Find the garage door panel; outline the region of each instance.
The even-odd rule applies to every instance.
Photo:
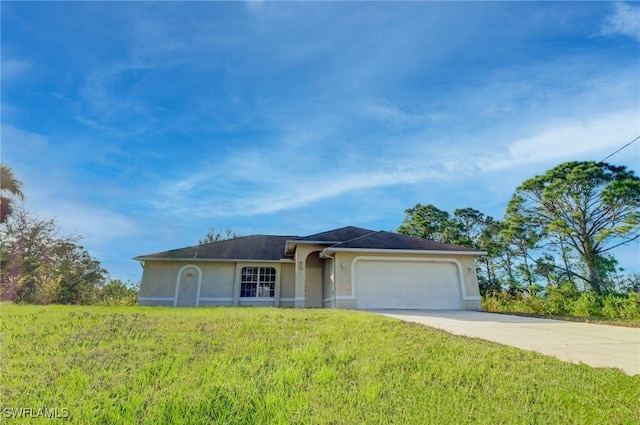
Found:
[[[454,263],[444,262],[401,261],[379,260],[361,260],[356,262],[355,271],[356,307],[362,309],[387,308],[422,309],[448,309],[456,310],[461,308],[460,289],[457,267]]]

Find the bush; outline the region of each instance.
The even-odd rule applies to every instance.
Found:
[[[524,298],[525,304],[525,308],[527,308],[529,313],[534,314],[541,315],[545,313],[545,307],[546,301],[538,296],[529,296]]]
[[[545,314],[562,315],[571,314],[574,300],[579,298],[580,294],[575,285],[569,282],[565,282],[557,286],[551,286],[547,287],[547,297],[545,305]]]
[[[619,295],[615,294],[610,294],[605,297],[603,301],[603,305],[601,311],[602,316],[608,318],[613,319],[622,317],[622,312],[625,301],[625,298]]]
[[[569,315],[583,317],[601,317],[602,315],[601,311],[602,309],[601,301],[602,297],[595,293],[591,292],[582,293],[578,299],[572,303],[572,307]]]
[[[546,296],[536,296],[525,293],[517,293],[511,294],[504,290],[499,292],[495,291],[486,294],[482,299],[483,310],[489,312],[518,313],[541,315],[562,315],[614,319],[628,319],[635,320],[640,319],[640,294],[631,291],[628,295],[612,294],[603,296],[593,292],[580,293],[572,284],[564,284],[559,286],[548,286]]]
[[[137,305],[138,285],[134,285],[130,282],[124,283],[121,280],[117,279],[116,280],[112,280],[106,285],[99,290],[97,304],[111,306],[120,306]]]
[[[482,303],[484,311],[499,312],[517,312],[533,314],[544,314],[545,310],[545,300],[539,297],[530,295],[525,293],[519,293],[511,294],[506,291],[502,291],[500,292],[492,292],[483,297]]]
[[[629,319],[640,319],[640,295],[636,292],[630,292],[627,297],[623,302],[620,315],[620,318]]]
[[[498,292],[489,292],[486,296],[482,297],[482,306],[484,311],[494,312],[498,312],[503,311],[504,307],[503,299]]]

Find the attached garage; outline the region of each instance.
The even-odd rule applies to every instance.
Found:
[[[385,259],[379,258],[356,259],[352,270],[357,309],[418,309],[441,310],[462,310],[461,280],[459,266],[456,262],[444,260],[433,260],[429,261],[413,259],[402,259],[392,258]]]

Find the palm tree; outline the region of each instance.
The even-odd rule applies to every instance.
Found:
[[[25,199],[21,189],[23,183],[15,177],[14,173],[12,168],[4,164],[0,164],[0,223],[2,223],[12,214],[14,198]]]

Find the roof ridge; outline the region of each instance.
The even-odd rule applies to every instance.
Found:
[[[169,250],[163,252],[169,252],[174,251],[191,248],[195,248],[200,246],[204,246],[217,244],[234,240],[250,238],[251,237],[272,237],[285,238],[296,237],[298,236],[284,235],[280,235],[258,234],[253,234],[249,235],[243,235],[211,242],[201,244],[197,244]]]
[[[338,243],[332,246],[336,246],[338,245],[347,243],[359,240],[360,239],[368,237],[378,233],[384,232],[379,230],[378,231],[374,231],[370,233],[354,238],[349,240]],[[369,229],[365,229],[363,230],[367,230]]]
[[[305,236],[301,236],[301,238],[308,238],[311,236],[321,235],[343,231],[348,229],[361,230],[367,231],[374,232],[373,230],[355,226],[344,226],[339,228],[327,230],[328,231],[317,232],[310,235]]]

